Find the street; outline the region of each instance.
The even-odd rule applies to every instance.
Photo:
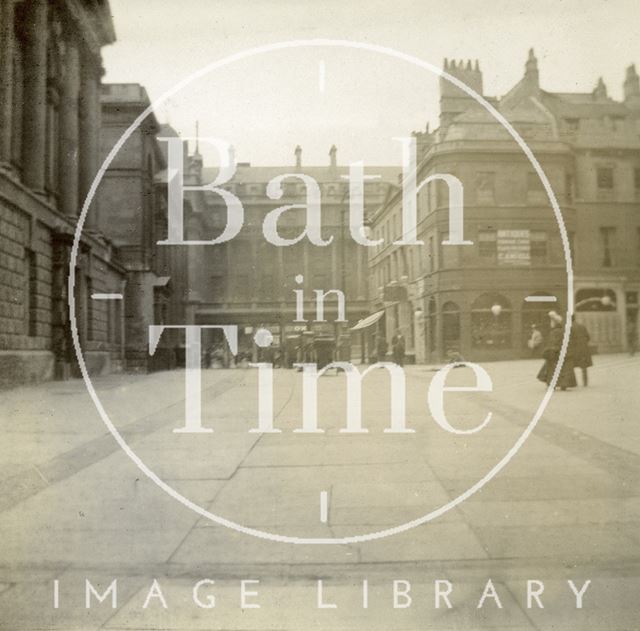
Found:
[[[190,510],[153,483],[119,447],[99,416],[82,381],[53,382],[1,392],[3,439],[0,449],[0,628],[5,629],[371,629],[640,629],[640,435],[634,410],[640,409],[640,360],[619,354],[595,357],[588,387],[555,393],[537,426],[521,448],[496,476],[469,498],[429,522],[386,538],[329,545],[283,543],[236,532]],[[331,373],[319,379],[318,425],[324,433],[303,434],[301,372],[274,370],[274,426],[280,433],[256,434],[258,401],[256,369],[203,370],[202,425],[213,433],[182,434],[171,431],[184,425],[184,371],[95,378],[95,390],[116,428],[141,461],[180,495],[211,513],[257,531],[298,538],[348,538],[379,532],[418,519],[459,497],[504,458],[530,422],[545,392],[536,378],[538,359],[484,364],[493,382],[493,392],[455,392],[444,395],[447,420],[458,429],[473,429],[492,411],[488,426],[474,434],[451,434],[437,424],[427,409],[427,389],[436,367],[406,367],[407,426],[415,433],[390,434],[389,376],[380,369],[363,379],[363,434],[346,434],[345,376]],[[474,385],[471,370],[452,370],[446,385]],[[86,579],[102,595],[116,578],[118,587],[101,603],[95,594],[86,608]],[[447,587],[450,605],[436,595]],[[588,580],[579,609],[576,595]]]

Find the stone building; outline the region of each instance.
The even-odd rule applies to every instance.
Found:
[[[348,224],[349,197],[347,184],[348,167],[337,164],[337,148],[331,147],[328,166],[302,166],[302,148],[296,147],[294,166],[254,166],[239,161],[233,180],[222,186],[241,199],[246,219],[242,230],[232,241],[212,246],[200,246],[204,260],[198,271],[200,277],[194,280],[189,321],[201,324],[236,324],[240,326],[239,351],[242,356],[255,359],[257,352],[252,335],[258,327],[267,327],[274,334],[274,348],[284,353],[287,337],[296,336],[305,330],[338,338],[346,345],[349,338],[348,329],[369,313],[367,253],[365,248],[357,245],[350,236]],[[282,200],[274,201],[265,195],[267,183],[275,176],[302,173],[315,179],[321,189],[323,238],[333,235],[333,242],[325,247],[314,246],[306,238],[293,246],[279,247],[268,242],[263,235],[263,220],[268,212],[279,206],[305,202],[305,185],[299,178],[291,177],[284,180]],[[191,222],[191,230],[201,238],[210,239],[220,233],[226,222],[226,206],[219,195],[206,191],[203,212],[197,214],[199,224]],[[381,176],[377,181],[365,181],[365,213],[369,213],[383,202],[391,179],[397,181],[398,168],[368,167],[365,174]],[[317,322],[315,289],[326,291],[331,289],[343,290],[346,300],[346,322],[336,324],[338,313],[335,293],[327,296],[324,322]],[[285,238],[296,238],[304,228],[306,212],[288,211],[282,219],[280,233]],[[304,290],[304,322],[296,322],[296,295],[293,290]],[[216,168],[202,168],[201,179],[204,183],[212,181],[217,173]],[[221,345],[216,332],[211,332],[206,344]],[[354,335],[352,355],[359,356],[358,337]]]
[[[124,310],[124,351],[125,369],[133,371],[142,371],[172,368],[181,357],[179,336],[176,331],[167,331],[162,335],[158,349],[151,357],[148,351],[148,327],[152,324],[183,324],[186,280],[184,269],[187,253],[187,247],[157,245],[167,234],[167,219],[166,144],[158,138],[178,136],[170,126],[159,124],[153,112],[133,132],[117,153],[106,171],[98,189],[98,229],[116,248],[118,260],[126,271],[126,281],[122,301],[113,303],[111,308]],[[150,104],[146,91],[140,84],[103,84],[101,92],[102,117],[101,138],[101,159],[105,158],[127,129]]]
[[[57,2],[0,0],[0,385],[69,376],[76,359],[71,343],[67,299],[67,279],[72,238],[79,211],[96,172],[99,155],[101,48],[115,39],[108,3],[104,0],[88,3],[75,0],[61,0]],[[91,299],[94,293],[121,292],[125,271],[115,259],[113,247],[97,233],[97,212],[92,212],[81,240],[76,283],[78,330],[90,371],[107,371],[121,360],[120,326],[106,302]]]
[[[418,194],[418,232],[423,246],[396,246],[391,242],[400,234],[401,190],[397,190],[372,217],[373,236],[385,237],[385,244],[372,250],[370,260],[373,310],[385,310],[380,325],[388,338],[398,328],[404,333],[410,355],[418,361],[435,361],[457,352],[472,360],[497,359],[528,355],[526,343],[533,323],[546,329],[548,310],[565,311],[567,304],[567,273],[559,227],[540,179],[518,145],[485,108],[442,77],[440,126],[436,131],[415,134],[418,157],[418,183],[435,174],[452,173],[464,187],[464,238],[474,243],[467,245],[443,245],[449,234],[449,188],[437,177]],[[638,321],[638,292],[640,288],[640,91],[634,66],[628,68],[623,103],[610,99],[601,80],[591,94],[551,93],[541,89],[537,60],[531,50],[522,80],[501,98],[485,97],[513,125],[531,149],[548,178],[558,200],[573,255],[576,311],[586,324],[599,351],[618,351],[625,348],[627,328]],[[483,95],[482,74],[477,62],[445,61],[444,69]],[[552,297],[555,303],[541,301],[543,296]]]

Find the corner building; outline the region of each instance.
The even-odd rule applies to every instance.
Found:
[[[419,362],[438,361],[458,353],[466,359],[483,361],[528,356],[527,340],[534,323],[547,335],[548,310],[566,310],[567,267],[559,227],[542,183],[528,159],[504,127],[481,105],[442,77],[440,84],[440,126],[436,131],[415,134],[418,151],[418,183],[435,174],[453,174],[464,186],[464,238],[474,244],[455,246],[442,244],[449,236],[449,197],[446,183],[436,180],[422,188],[418,197],[418,232],[423,246],[394,246],[401,229],[401,191],[397,190],[372,217],[373,235],[386,241],[369,255],[374,310],[385,309],[382,324],[388,340],[398,328],[405,334],[409,355]],[[576,311],[589,329],[594,344],[601,353],[625,349],[627,326],[638,319],[637,305],[640,262],[638,79],[633,66],[628,70],[623,104],[609,98],[601,81],[591,94],[553,94],[540,89],[537,58],[530,50],[523,78],[503,98],[484,97],[509,121],[527,143],[543,169],[559,203],[573,258]],[[445,61],[444,69],[483,95],[483,81],[478,62]],[[551,296],[556,302],[538,302],[530,297]]]

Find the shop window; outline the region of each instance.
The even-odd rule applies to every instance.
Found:
[[[472,305],[471,314],[471,328],[472,344],[475,348],[498,349],[511,348],[512,332],[512,316],[510,303],[505,297],[499,294],[487,293],[478,297]]]
[[[532,350],[528,347],[527,343],[531,336],[532,332],[532,327],[535,325],[541,333],[544,340],[548,339],[550,328],[549,321],[550,319],[548,314],[550,309],[549,303],[545,302],[533,302],[523,301],[522,306],[522,321],[521,346],[527,356],[531,355]],[[535,296],[546,296],[555,295],[551,291],[538,291],[529,294]],[[556,305],[553,309],[560,312],[557,301]],[[542,348],[537,348],[538,353],[541,353]]]
[[[614,291],[610,289],[594,288],[581,289],[576,292],[574,309],[579,312],[590,311],[600,312],[605,311],[615,311],[617,307],[616,302],[616,295]]]

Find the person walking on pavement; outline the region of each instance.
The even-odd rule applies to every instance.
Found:
[[[399,328],[396,333],[392,339],[392,345],[393,359],[396,364],[402,367],[404,363],[405,351],[405,341],[403,336]]]
[[[549,337],[545,348],[543,352],[544,363],[537,375],[537,379],[549,385],[555,372],[560,355],[563,340],[562,317],[554,311],[549,313],[551,327]],[[563,391],[577,386],[574,369],[573,360],[570,351],[572,350],[568,347],[556,385]]]
[[[575,316],[572,316],[572,324],[570,342],[568,352],[571,356],[575,367],[580,368],[582,373],[582,382],[583,386],[588,386],[588,368],[593,365],[592,357],[589,346],[590,336],[586,327],[575,320]]]

